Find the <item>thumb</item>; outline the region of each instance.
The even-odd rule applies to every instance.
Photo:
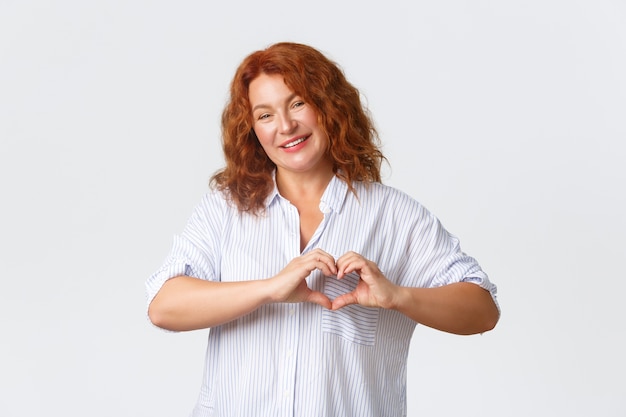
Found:
[[[309,302],[317,304],[325,308],[330,309],[332,308],[332,304],[329,298],[324,294],[320,292],[316,291],[311,291],[308,296],[306,301]]]
[[[332,301],[332,310],[338,310],[348,305],[355,304],[359,303],[358,302],[356,295],[354,292],[350,292],[339,296]]]

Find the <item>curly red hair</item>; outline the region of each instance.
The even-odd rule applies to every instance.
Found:
[[[333,165],[334,172],[345,181],[353,192],[352,181],[381,182],[380,167],[385,158],[379,147],[379,138],[368,112],[361,102],[359,91],[347,81],[342,70],[319,51],[309,46],[295,43],[281,42],[247,56],[238,67],[230,87],[230,99],[222,113],[222,139],[226,166],[211,177],[211,185],[221,191],[226,192],[240,211],[257,214],[264,209],[265,200],[273,188],[272,174],[276,166],[266,155],[253,130],[252,114],[248,94],[248,88],[251,81],[261,74],[282,75],[287,86],[316,110],[319,124],[329,138],[327,154]]]

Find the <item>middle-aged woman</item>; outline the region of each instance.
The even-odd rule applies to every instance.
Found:
[[[495,288],[475,259],[462,252],[458,239],[446,231],[436,217],[407,194],[381,183],[380,166],[384,159],[372,121],[361,104],[359,92],[347,80],[338,66],[313,47],[291,43],[279,43],[247,56],[237,70],[231,86],[230,99],[222,115],[225,167],[214,175],[211,188],[195,210],[164,263],[147,281],[149,318],[156,326],[177,331],[210,328],[205,375],[193,416],[401,416],[406,414],[406,366],[410,339],[417,323],[455,334],[477,334],[493,329],[499,317]]]

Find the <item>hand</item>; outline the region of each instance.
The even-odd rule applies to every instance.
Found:
[[[330,309],[332,304],[329,298],[324,294],[320,292],[311,290],[307,284],[306,279],[313,271],[317,269],[321,270],[324,275],[329,276],[337,274],[337,269],[334,258],[332,256],[320,249],[316,249],[306,254],[295,258],[278,274],[270,279],[275,287],[273,291],[273,302],[280,302],[292,303],[303,302],[310,302],[318,304],[326,308]]]
[[[350,292],[337,297],[332,303],[332,309],[337,310],[347,305],[354,304],[358,304],[368,307],[393,308],[395,304],[395,298],[399,287],[394,284],[386,278],[375,263],[366,259],[358,253],[353,252],[349,252],[341,256],[337,261],[337,279],[341,279],[347,274],[355,272],[361,277],[355,289]]]

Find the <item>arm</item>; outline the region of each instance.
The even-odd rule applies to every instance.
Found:
[[[447,332],[466,335],[480,333],[490,330],[495,326],[499,318],[499,311],[489,292],[473,283],[461,282],[434,288],[416,288],[402,287],[394,284],[386,278],[374,263],[353,252],[349,252],[337,260],[338,272],[337,276],[339,280],[348,273],[357,272],[361,278],[355,290],[336,298],[332,304],[333,311],[350,304],[359,304],[370,307],[377,307],[397,310],[413,320],[430,327]]]
[[[396,287],[394,297],[394,304],[389,307],[404,314],[415,321],[433,328],[451,333],[466,335],[486,332],[494,328],[499,318],[499,312],[489,292],[475,284],[467,282],[461,282],[434,288],[418,288]]]
[[[318,249],[294,259],[277,275],[269,279],[235,282],[214,282],[186,276],[174,277],[165,282],[150,304],[148,311],[149,318],[157,326],[165,329],[179,331],[192,330],[212,327],[226,323],[253,311],[265,304],[279,302],[312,302],[331,309],[331,302],[324,294],[310,290],[305,280],[313,270],[320,269],[325,275],[334,275],[336,271],[334,259],[328,254]]]
[[[192,330],[212,327],[230,321],[246,314],[271,301],[270,295],[267,284],[260,280],[252,281],[226,283],[209,281],[186,276],[177,276],[165,282],[149,306],[148,313],[150,320],[157,326],[168,330],[181,331]]]

